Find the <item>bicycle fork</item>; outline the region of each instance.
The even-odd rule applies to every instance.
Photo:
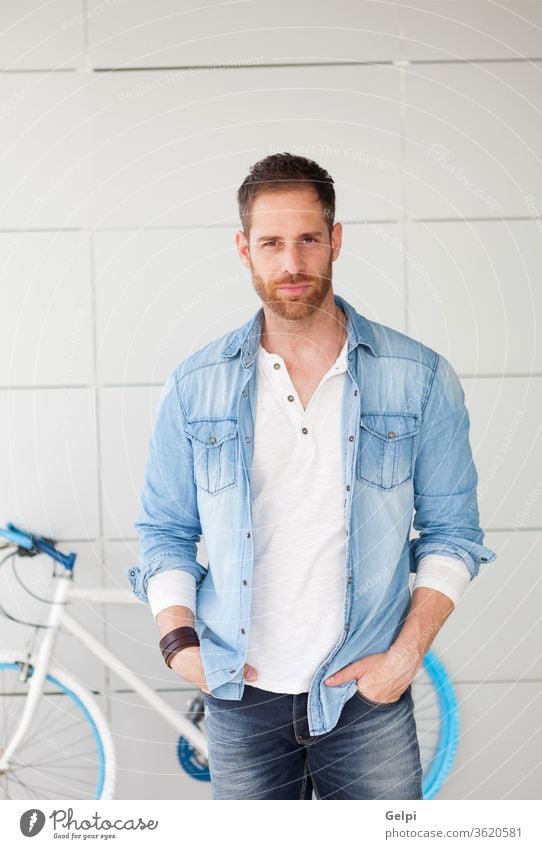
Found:
[[[33,668],[30,678],[29,689],[20,720],[9,742],[0,755],[0,774],[4,773],[10,767],[10,760],[23,740],[30,726],[42,692],[43,683],[46,677],[50,659],[59,627],[63,607],[70,589],[71,574],[60,574],[47,625],[47,629],[39,650],[36,663]],[[22,668],[23,675],[27,675],[28,669]]]

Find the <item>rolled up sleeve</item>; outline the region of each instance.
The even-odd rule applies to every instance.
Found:
[[[184,432],[184,415],[180,401],[175,369],[169,376],[162,390],[158,405],[147,457],[144,484],[141,497],[141,508],[134,525],[139,536],[140,556],[138,565],[128,567],[125,571],[133,593],[142,601],[148,602],[147,583],[151,576],[168,569],[178,569],[193,575],[198,588],[206,573],[206,568],[196,560],[196,544],[200,541],[202,532],[197,505],[197,495],[193,469],[193,456],[191,442]]]
[[[472,579],[478,574],[481,563],[495,561],[497,553],[483,545],[484,533],[480,527],[477,494],[478,474],[473,460],[469,437],[470,420],[461,383],[449,361],[442,355],[436,353],[436,360],[426,404],[422,416],[414,474],[414,512],[413,527],[420,533],[417,538],[410,540],[410,568],[414,573],[422,557],[431,554],[445,554],[461,559],[469,570]]]

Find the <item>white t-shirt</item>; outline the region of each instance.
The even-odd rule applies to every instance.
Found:
[[[336,361],[324,375],[304,410],[283,358],[259,346],[257,359],[258,377],[251,485],[254,555],[250,627],[246,661],[258,671],[258,678],[252,685],[274,692],[287,693],[307,692],[315,671],[342,636],[345,582],[346,536],[341,439],[341,405],[347,365],[347,339]],[[413,587],[424,586],[440,590],[457,603],[471,576],[464,562],[450,556],[434,554],[420,559]],[[146,590],[154,617],[166,607],[179,603],[196,610],[195,577],[179,570],[165,570],[151,577]]]

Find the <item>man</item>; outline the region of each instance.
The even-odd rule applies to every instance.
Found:
[[[203,689],[213,798],[301,798],[388,799],[422,799],[422,774],[410,686],[430,645],[467,584],[496,553],[483,546],[476,496],[477,475],[469,443],[469,418],[460,381],[446,358],[412,338],[363,316],[332,290],[332,264],[341,253],[342,225],[334,222],[335,197],[332,177],[314,161],[286,153],[269,156],[255,164],[237,193],[243,229],[236,233],[237,253],[249,270],[262,307],[248,322],[189,356],[170,374],[162,393],[151,441],[138,528],[142,562],[127,573],[135,595],[149,603],[160,629],[163,657],[178,675]],[[207,569],[196,561],[196,545],[203,533],[208,553]],[[418,538],[409,540],[413,512]],[[417,572],[411,596],[409,572]]]

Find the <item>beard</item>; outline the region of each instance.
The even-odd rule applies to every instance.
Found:
[[[267,276],[266,280],[255,269],[251,260],[250,264],[253,286],[262,301],[276,315],[281,318],[291,320],[302,320],[308,318],[320,307],[331,288],[332,280],[332,260],[330,255],[327,267],[321,275],[290,274],[273,277]],[[281,291],[279,286],[292,285],[307,285],[307,289],[296,295]]]

